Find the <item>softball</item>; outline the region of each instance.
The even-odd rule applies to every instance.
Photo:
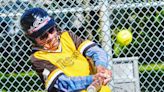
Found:
[[[132,40],[132,34],[129,30],[125,29],[126,30],[121,30],[117,35],[117,40],[121,45],[126,46],[130,44]]]

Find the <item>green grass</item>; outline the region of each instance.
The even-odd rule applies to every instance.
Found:
[[[30,76],[36,76],[37,75],[35,71],[32,71],[28,72],[15,73],[6,74],[0,73],[0,78],[5,77],[17,77]]]
[[[158,70],[164,71],[164,65],[161,64],[163,63],[158,63],[160,64],[155,64],[143,65],[139,66],[139,72],[141,72],[148,71],[146,72],[155,71],[160,71]]]

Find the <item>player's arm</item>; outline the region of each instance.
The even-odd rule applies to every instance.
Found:
[[[64,75],[59,76],[58,79],[54,85],[55,87],[56,88],[66,92],[74,92],[72,91],[77,92],[78,92],[78,91],[86,89],[93,81],[93,76],[89,75],[91,76],[85,76],[71,77],[67,76],[63,74]]]
[[[93,45],[95,46],[89,47],[84,49],[83,54],[88,57],[92,58],[92,59],[94,62],[96,67],[101,66],[106,68],[108,65],[108,56],[106,52],[101,48],[97,45]]]
[[[93,71],[94,74],[96,69],[94,69],[94,66],[96,66],[97,70],[97,72],[99,72],[103,73],[107,75],[107,77],[111,77],[112,74],[110,70],[107,69],[108,66],[110,66],[112,65],[109,65],[108,61],[109,59],[108,60],[108,55],[106,51],[105,51],[95,43],[91,41],[87,40],[85,40],[77,36],[70,32],[70,36],[71,36],[74,42],[76,47],[79,51],[82,54],[86,57],[88,57],[92,59],[90,63],[90,59],[89,62],[91,67]],[[104,81],[104,85],[105,84],[109,81]],[[112,78],[108,78],[107,80],[111,79]]]
[[[109,61],[107,52],[103,50],[103,49],[96,45],[92,47],[87,49],[86,50],[84,54],[87,56],[92,58],[94,62],[98,73],[102,73],[105,75],[102,75],[106,77],[105,78],[103,82],[103,85],[105,85],[111,80],[112,74],[111,70],[107,69],[108,66],[112,66],[110,65],[109,64],[110,61]]]
[[[92,82],[98,79],[102,79],[104,76],[100,73],[96,73],[98,74],[87,76],[83,76],[73,77],[69,77],[65,75],[64,74],[58,77],[58,81],[57,79],[54,85],[54,87],[63,91],[68,92],[78,92],[82,90],[86,90],[87,87],[92,83],[94,83]]]

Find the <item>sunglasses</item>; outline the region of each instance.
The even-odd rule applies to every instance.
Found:
[[[49,30],[39,37],[41,39],[39,40],[47,39],[48,38],[48,34],[51,33],[53,33],[55,29],[54,28],[50,28]]]

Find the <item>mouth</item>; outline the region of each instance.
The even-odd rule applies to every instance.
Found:
[[[56,50],[57,49],[59,45],[59,41],[54,39],[49,43],[47,44],[49,45],[47,49],[50,50]]]

